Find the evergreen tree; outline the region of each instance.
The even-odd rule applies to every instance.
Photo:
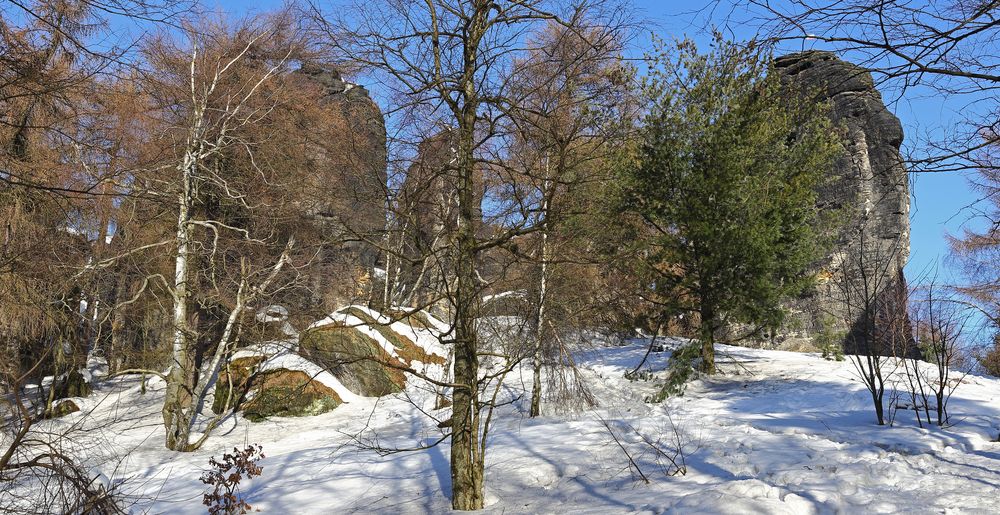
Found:
[[[835,133],[821,107],[781,88],[777,74],[770,73],[770,56],[755,45],[738,46],[717,38],[711,52],[700,55],[691,41],[681,41],[672,49],[660,43],[656,54],[649,58],[650,71],[645,86],[651,107],[644,124],[642,139],[630,164],[621,173],[623,209],[640,215],[646,226],[643,254],[645,271],[652,275],[650,296],[665,314],[698,313],[703,372],[715,373],[714,344],[718,331],[729,323],[739,322],[763,329],[776,329],[782,322],[781,300],[804,290],[812,281],[807,269],[816,256],[818,247],[816,188],[839,148]]]

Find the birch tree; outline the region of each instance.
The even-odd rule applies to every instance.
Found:
[[[566,307],[580,304],[566,295],[585,301],[589,288],[583,287],[570,291],[551,291],[550,277],[557,267],[575,267],[577,271],[588,261],[583,252],[574,252],[573,243],[581,244],[579,230],[573,235],[572,225],[587,209],[587,201],[580,197],[585,187],[606,178],[610,157],[624,142],[635,118],[635,103],[631,99],[633,74],[622,58],[625,33],[605,28],[579,30],[584,23],[565,25],[552,22],[533,36],[532,53],[523,61],[516,64],[517,72],[513,93],[521,107],[512,118],[515,149],[510,158],[515,166],[523,168],[524,182],[536,197],[537,250],[532,260],[537,263],[537,271],[532,276],[535,285],[527,290],[537,294],[533,301],[532,390],[529,415],[533,417],[540,415],[543,361],[561,354],[551,348],[562,338],[552,332],[566,329],[574,315]],[[550,313],[553,300],[556,310]]]
[[[158,193],[172,195],[177,214],[171,244],[174,248],[172,278],[163,282],[172,306],[171,364],[165,375],[167,386],[162,412],[167,448],[180,451],[196,450],[205,440],[220,417],[205,422],[199,437],[193,436],[204,402],[235,342],[236,329],[247,307],[280,285],[282,272],[288,266],[295,243],[294,233],[277,238],[244,223],[235,224],[206,203],[212,200],[250,213],[259,207],[252,188],[274,177],[275,170],[258,166],[241,175],[226,165],[241,152],[253,163],[256,146],[241,135],[275,108],[273,84],[285,73],[298,48],[295,38],[286,35],[295,28],[280,17],[250,21],[233,29],[221,24],[188,30],[187,60],[178,60],[182,50],[165,39],[158,41],[147,50],[153,62],[173,71],[174,89],[164,84],[165,91],[185,92],[169,99],[171,109],[181,114],[184,132],[176,141],[179,151],[174,165],[161,171],[167,179],[152,179]],[[192,321],[191,303],[197,287],[211,288],[223,296],[224,309],[228,311],[210,348],[215,350],[198,366],[199,329]],[[277,246],[282,251],[269,265],[258,261],[269,253],[258,250]],[[260,183],[247,178],[260,175]]]

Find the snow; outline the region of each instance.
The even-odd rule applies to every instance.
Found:
[[[282,324],[281,329],[283,334],[293,339],[298,337],[298,332],[288,321],[289,313],[286,307],[279,305],[268,305],[258,310],[256,314],[257,321],[263,323],[276,323],[280,322]]]
[[[260,323],[283,322],[288,319],[289,313],[286,307],[279,305],[269,305],[259,309],[256,314],[256,318]]]
[[[495,294],[484,295],[482,301],[485,303],[495,300],[504,299],[506,298],[523,299],[527,298],[527,294],[526,290],[513,290],[511,291],[506,291]]]
[[[1000,488],[1000,444],[990,441],[1000,433],[1000,380],[967,375],[949,403],[955,425],[946,429],[916,427],[912,412],[899,412],[892,427],[876,426],[869,398],[850,362],[827,361],[816,355],[719,346],[720,375],[691,382],[684,395],[653,405],[643,400],[657,389],[654,381],[629,381],[623,377],[646,353],[637,339],[629,345],[597,348],[577,356],[585,379],[600,404],[591,410],[529,419],[525,412],[532,371],[527,367],[510,376],[503,391],[510,403],[500,409],[489,438],[486,471],[488,513],[579,513],[981,513],[994,510]],[[205,513],[200,498],[206,487],[197,480],[211,457],[252,442],[264,446],[263,475],[241,483],[246,501],[263,512],[310,513],[448,513],[450,486],[447,443],[425,450],[380,455],[365,444],[376,441],[387,448],[428,445],[442,435],[436,421],[449,418],[448,410],[434,410],[434,392],[414,386],[399,394],[382,398],[355,397],[327,414],[301,418],[276,418],[253,424],[238,415],[227,419],[199,452],[178,454],[164,449],[160,413],[164,384],[149,380],[147,394],[141,395],[137,378],[106,380],[81,405],[82,411],[47,423],[66,428],[74,424],[91,429],[78,443],[90,466],[129,494],[134,512],[167,513]],[[667,448],[676,430],[685,452],[687,475],[667,476],[658,470],[654,453],[630,427]],[[606,420],[649,478],[650,484],[638,480],[601,420]],[[284,365],[303,366],[292,353],[278,349],[258,349]],[[650,354],[647,368],[662,371],[670,352]],[[543,404],[543,413],[557,413],[552,402]]]
[[[84,378],[89,383],[107,376],[109,369],[107,361],[104,357],[91,353],[87,358],[85,367],[82,371]]]

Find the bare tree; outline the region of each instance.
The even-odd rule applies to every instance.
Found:
[[[573,31],[581,31],[574,16],[562,16],[558,2],[535,1],[517,2],[430,0],[423,2],[389,0],[356,4],[336,14],[316,3],[311,5],[319,30],[327,34],[330,50],[347,62],[354,63],[371,73],[394,104],[388,111],[397,115],[397,142],[425,141],[427,135],[447,132],[444,140],[448,155],[433,172],[444,176],[454,196],[455,215],[453,229],[442,241],[449,257],[443,264],[444,280],[437,298],[445,301],[451,318],[451,329],[446,341],[453,349],[451,464],[454,509],[482,509],[484,500],[483,479],[488,432],[502,379],[516,363],[508,362],[482,373],[479,362],[483,354],[476,325],[483,290],[498,277],[480,269],[486,252],[507,247],[516,237],[539,230],[530,214],[537,204],[516,187],[519,172],[506,163],[511,140],[504,128],[512,113],[522,108],[511,89],[512,63],[532,45],[525,37],[542,24],[556,21]],[[604,9],[604,2],[585,2],[567,12],[593,10],[595,19],[615,19],[622,13]],[[510,194],[502,197],[491,193],[502,191]],[[604,25],[611,28],[619,24],[613,21]]]
[[[919,410],[923,410],[926,423],[945,427],[949,422],[947,404],[954,391],[961,383],[964,375],[960,370],[964,335],[969,325],[971,310],[958,299],[942,293],[942,289],[932,279],[928,284],[918,287],[911,298],[911,318],[917,345],[923,354],[923,358],[934,366],[932,372],[922,368],[915,359],[906,360],[906,371],[914,402],[913,408],[917,413],[918,424],[922,425]]]
[[[28,2],[7,2],[0,6],[0,119],[0,207],[4,220],[0,258],[0,310],[7,313],[0,338],[11,359],[4,366],[14,378],[31,369],[28,380],[51,374],[55,379],[47,397],[47,410],[51,410],[58,384],[79,376],[78,370],[94,342],[94,320],[103,302],[101,287],[92,276],[73,273],[106,256],[115,201],[122,199],[115,183],[123,180],[125,131],[115,121],[118,113],[112,106],[119,101],[111,82],[129,70],[135,55],[125,37],[94,41],[93,33],[107,27],[110,21],[156,24],[167,22],[185,6],[171,1],[121,1],[105,2],[40,0]]]
[[[539,416],[542,393],[541,372],[545,358],[558,357],[560,336],[552,333],[566,327],[568,310],[559,310],[572,302],[565,295],[585,297],[588,293],[586,286],[572,291],[552,289],[551,278],[557,267],[586,264],[585,252],[574,252],[569,240],[580,239],[581,231],[573,231],[572,223],[578,223],[587,206],[579,197],[586,185],[605,178],[611,156],[623,143],[635,116],[630,99],[631,75],[622,58],[624,34],[603,27],[582,31],[552,22],[534,37],[533,52],[522,62],[514,63],[518,73],[513,92],[522,107],[512,118],[511,133],[516,143],[510,158],[516,167],[523,168],[523,182],[538,199],[534,224],[538,226],[537,249],[529,259],[538,264],[527,290],[533,293],[532,333],[534,340],[531,356],[533,375],[530,416]]]
[[[898,358],[903,358],[912,347],[909,323],[906,310],[907,290],[902,278],[890,273],[901,250],[899,238],[891,242],[873,241],[866,226],[870,221],[862,219],[856,232],[856,246],[835,256],[836,276],[834,280],[837,299],[841,312],[831,315],[841,317],[848,329],[844,344],[844,349],[863,384],[871,395],[877,423],[882,426],[887,422],[885,398],[887,383],[898,366]]]
[[[994,375],[1000,373],[1000,348],[997,344],[1000,340],[1000,269],[997,265],[1000,260],[1000,165],[1000,145],[994,144],[984,148],[977,159],[981,166],[970,182],[984,201],[973,208],[973,216],[969,219],[970,225],[979,224],[982,228],[977,230],[971,227],[964,229],[961,234],[949,237],[953,260],[957,262],[967,281],[955,288],[986,321],[987,329],[994,332],[980,358],[981,363]]]
[[[275,235],[272,228],[231,222],[211,202],[219,202],[250,213],[263,205],[255,195],[276,176],[271,164],[261,164],[253,158],[258,145],[243,138],[246,128],[264,119],[275,106],[273,83],[283,76],[299,48],[294,23],[285,12],[266,19],[250,20],[234,28],[221,25],[190,28],[187,49],[175,46],[166,38],[155,41],[148,49],[151,61],[160,65],[166,80],[161,82],[170,111],[179,112],[184,134],[177,140],[180,150],[175,160],[164,165],[165,178],[154,179],[154,195],[174,196],[176,211],[175,233],[168,244],[176,249],[173,259],[173,280],[160,279],[172,306],[172,337],[171,366],[165,375],[167,386],[163,412],[167,448],[188,452],[201,446],[220,417],[209,420],[197,441],[190,438],[207,396],[234,345],[236,330],[247,308],[263,296],[285,285],[281,276],[290,259],[295,242],[295,234]],[[209,307],[221,320],[220,327],[206,336],[192,320],[190,306],[199,287],[218,292],[219,298]],[[246,152],[252,165],[243,176],[227,165],[236,152]],[[208,336],[215,339],[208,346],[215,351],[198,367],[199,342]],[[269,262],[267,248],[283,249]]]
[[[4,485],[4,495],[0,503],[0,512],[66,513],[125,514],[126,510],[113,485],[105,483],[88,469],[75,451],[73,441],[93,436],[77,424],[53,426],[48,419],[69,413],[71,409],[80,410],[72,401],[63,401],[53,411],[51,402],[40,385],[28,385],[28,381],[35,369],[44,367],[48,356],[40,356],[32,367],[23,372],[13,373],[7,370],[0,371],[0,428],[4,433],[3,444],[0,448],[0,480]]]

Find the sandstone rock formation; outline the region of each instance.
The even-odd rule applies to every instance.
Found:
[[[855,351],[873,331],[865,330],[865,320],[891,320],[892,324],[880,323],[879,353],[891,353],[893,348],[909,348],[909,332],[904,295],[906,289],[903,268],[909,256],[909,198],[907,173],[899,151],[904,136],[900,122],[886,107],[869,72],[828,52],[809,51],[776,58],[775,67],[787,89],[809,101],[830,102],[829,116],[843,133],[844,151],[820,190],[820,208],[833,221],[833,245],[815,267],[819,284],[815,293],[791,303],[792,316],[784,332],[788,343],[822,334],[833,335],[844,341],[847,352]]]
[[[258,372],[257,368],[266,358],[261,356],[235,358],[220,376],[216,386],[212,408],[215,413],[223,413],[232,408],[242,412],[247,419],[258,422],[273,416],[307,416],[316,415],[333,410],[343,402],[339,395],[332,389],[301,370],[292,370],[281,368]]]
[[[385,224],[385,207],[387,172],[386,128],[383,114],[365,88],[345,81],[336,69],[306,63],[294,73],[300,77],[303,88],[319,88],[318,95],[310,93],[309,98],[318,99],[325,112],[321,126],[315,127],[315,138],[308,143],[315,165],[315,172],[302,179],[309,182],[307,189],[313,192],[311,202],[303,207],[321,228],[323,241],[349,241],[333,248],[328,245],[318,257],[319,266],[309,276],[314,305],[319,313],[326,313],[367,295],[368,271],[375,265],[378,255],[367,241],[379,241]]]
[[[389,264],[389,279],[392,283],[391,302],[401,305],[430,306],[432,299],[438,298],[443,288],[446,271],[451,268],[451,253],[458,227],[459,205],[456,163],[456,134],[451,128],[445,128],[423,139],[417,147],[417,154],[405,174],[397,205],[397,218],[400,222],[395,245],[404,259],[394,260]],[[484,195],[484,171],[478,168],[472,177],[474,194],[474,220],[482,221],[481,205]],[[444,315],[447,311],[446,303],[440,301],[431,307],[436,314]]]
[[[321,89],[320,102],[328,113],[326,127],[315,127],[318,137],[316,163],[323,169],[315,176],[324,180],[337,179],[336,189],[328,183],[316,184],[318,188],[332,194],[315,209],[314,215],[334,227],[362,233],[382,230],[384,223],[384,206],[387,166],[386,130],[383,113],[364,87],[344,81],[335,69],[307,64],[295,72],[311,83]]]

